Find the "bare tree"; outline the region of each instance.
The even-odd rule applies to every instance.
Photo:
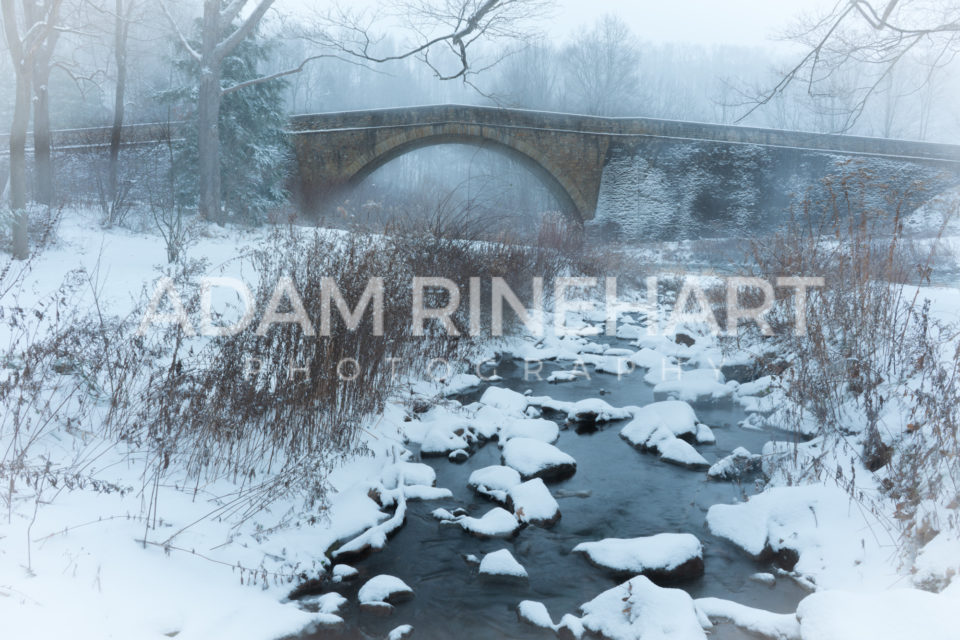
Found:
[[[640,52],[634,36],[627,25],[618,17],[606,14],[592,29],[582,31],[566,51],[566,61],[571,86],[567,87],[571,94],[575,108],[588,114],[605,116],[622,115],[638,107],[640,88]]]
[[[49,206],[54,204],[55,194],[51,131],[49,108],[49,81],[52,68],[54,51],[60,38],[61,30],[57,19],[58,13],[57,9],[61,4],[61,0],[36,0],[23,4],[28,23],[37,24],[50,17],[55,21],[50,28],[46,29],[44,37],[38,41],[32,58],[33,70],[33,121],[34,159],[36,171],[36,185],[35,198],[37,202]]]
[[[55,44],[57,24],[62,0],[43,0],[42,4],[37,0],[24,0],[18,13],[15,0],[0,0],[0,11],[3,16],[4,32],[14,69],[16,84],[14,113],[10,137],[10,206],[13,213],[13,258],[21,260],[28,258],[28,219],[26,210],[27,196],[26,163],[26,140],[31,108],[31,91],[38,59],[53,51],[51,41]],[[49,155],[49,120],[47,120],[47,151]],[[44,85],[43,94],[47,91]]]
[[[135,0],[115,0],[114,15],[114,38],[113,53],[116,66],[116,78],[114,94],[114,109],[109,150],[108,191],[111,201],[116,201],[118,193],[119,156],[124,118],[126,93],[128,42],[129,31],[134,9],[137,4]]]
[[[225,87],[221,82],[223,61],[244,40],[251,35],[275,0],[258,0],[245,18],[237,20],[250,0],[204,0],[199,49],[194,48],[167,10],[165,4],[160,4],[187,51],[199,64],[201,71],[198,90],[199,211],[207,220],[224,222],[221,203],[219,114],[222,96],[255,84],[299,73],[311,61],[323,58],[339,58],[361,63],[381,63],[419,57],[432,68],[440,79],[465,79],[474,69],[468,54],[471,45],[486,36],[510,34],[516,17],[529,15],[529,7],[543,4],[542,0],[408,0],[397,5],[398,14],[421,39],[401,54],[377,55],[377,39],[371,34],[375,22],[366,14],[337,8],[318,19],[310,31],[309,39],[322,47],[318,53],[308,56],[298,66]],[[458,67],[446,73],[430,55],[436,49],[445,49],[454,54]]]
[[[785,91],[793,83],[802,83],[812,98],[822,98],[821,86],[830,84],[835,75],[854,66],[858,80],[849,88],[851,99],[839,127],[840,131],[847,131],[856,124],[871,99],[885,89],[894,70],[912,59],[925,61],[925,71],[914,76],[915,90],[929,84],[933,73],[953,61],[960,48],[960,3],[955,0],[839,0],[831,11],[797,30],[792,37],[807,46],[807,53],[783,75],[776,85],[756,98],[741,120]]]

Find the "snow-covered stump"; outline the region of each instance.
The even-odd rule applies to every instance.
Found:
[[[570,477],[576,473],[576,461],[570,456],[550,444],[534,439],[517,437],[508,440],[503,447],[502,456],[503,463],[519,472],[524,481],[534,478],[540,478],[546,481],[559,481]]]
[[[638,576],[603,593],[581,606],[583,628],[605,640],[707,640],[701,624],[701,619],[690,596],[683,590],[659,587],[644,576]]]
[[[611,538],[578,544],[572,551],[584,554],[591,564],[607,571],[619,579],[639,575],[643,575],[657,582],[673,582],[692,579],[704,574],[702,544],[693,534],[662,533],[651,536],[625,539]]]
[[[506,505],[514,514],[520,522],[545,527],[553,526],[560,518],[561,514],[558,504],[541,478],[535,478],[509,488],[507,494]]]

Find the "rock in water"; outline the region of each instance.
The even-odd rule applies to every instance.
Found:
[[[576,474],[576,461],[570,456],[550,444],[534,439],[517,437],[507,441],[503,448],[502,456],[504,464],[518,471],[524,480],[538,477],[547,480],[561,480]]]
[[[561,517],[559,506],[541,478],[535,478],[526,482],[514,486],[509,489],[507,497],[507,505],[521,522],[546,527],[555,524]]]
[[[608,640],[706,640],[693,600],[687,593],[681,590],[658,587],[644,576],[638,576],[618,586],[608,590],[581,606],[583,628]]]
[[[382,574],[369,579],[358,591],[358,599],[361,604],[368,604],[385,603],[394,604],[413,598],[413,590],[399,578],[390,575]]]
[[[468,487],[475,491],[479,494],[502,503],[506,502],[509,489],[523,482],[518,471],[510,467],[498,465],[492,465],[473,471],[468,480]]]
[[[502,549],[483,556],[479,566],[479,573],[483,575],[526,579],[528,575],[525,569],[512,555],[507,549]]]
[[[746,475],[761,472],[762,456],[758,454],[751,454],[746,448],[738,447],[729,455],[723,458],[710,467],[707,473],[708,477],[715,480],[737,480]]]
[[[699,540],[692,534],[663,533],[652,536],[624,539],[612,538],[578,544],[572,551],[585,554],[592,564],[608,570],[618,577],[641,574],[653,579],[666,581],[683,580],[698,577],[704,573],[702,546]]]
[[[395,628],[387,635],[387,640],[404,640],[412,636],[413,628],[409,623]]]
[[[461,464],[465,462],[469,459],[469,454],[466,450],[462,449],[456,449],[448,454],[448,459],[452,462],[457,464]]]
[[[511,537],[519,531],[521,524],[513,514],[500,507],[495,507],[479,518],[466,516],[455,520],[465,531],[480,538]]]
[[[672,438],[658,444],[661,459],[667,462],[692,469],[702,469],[710,466],[708,461],[691,445],[687,442],[678,438]]]
[[[547,629],[554,629],[554,624],[546,607],[543,603],[535,601],[524,600],[517,606],[517,614],[519,619],[535,626]]]

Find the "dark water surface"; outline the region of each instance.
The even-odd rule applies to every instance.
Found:
[[[779,577],[773,588],[750,579],[752,573],[773,570],[770,565],[754,562],[740,549],[711,535],[705,525],[706,510],[713,504],[731,502],[755,491],[752,486],[707,481],[705,472],[688,470],[662,462],[655,455],[638,452],[618,436],[623,422],[614,422],[593,433],[578,433],[574,428],[562,428],[557,447],[577,459],[577,472],[571,479],[547,485],[556,496],[558,490],[591,492],[589,497],[558,497],[562,518],[552,528],[526,527],[513,539],[478,540],[455,526],[442,524],[429,514],[436,508],[465,508],[476,517],[497,505],[479,497],[466,487],[472,470],[500,463],[500,452],[495,440],[485,445],[464,464],[452,464],[445,458],[425,459],[437,471],[437,486],[451,489],[454,499],[408,503],[406,524],[389,542],[386,549],[354,564],[362,575],[351,583],[330,586],[351,600],[340,612],[348,624],[340,631],[320,630],[299,638],[382,638],[397,625],[413,624],[413,639],[553,638],[554,634],[517,620],[516,605],[524,599],[543,601],[556,623],[564,613],[578,614],[578,606],[618,583],[571,549],[580,542],[612,537],[626,538],[668,532],[690,532],[702,540],[706,575],[696,580],[670,585],[684,589],[694,597],[714,596],[781,613],[792,612],[807,592],[787,577]],[[507,362],[497,367],[504,386],[566,401],[601,396],[613,406],[642,405],[653,402],[652,387],[644,382],[642,370],[622,378],[604,374],[592,374],[592,379],[559,384],[523,379],[523,365]],[[735,425],[746,415],[736,406],[695,407],[700,420],[714,428],[717,444],[695,446],[711,463],[741,445],[756,453],[772,434],[742,429]],[[358,612],[355,593],[367,578],[383,573],[398,576],[414,589],[414,599],[398,605],[392,616],[380,618]],[[498,581],[478,576],[477,567],[463,559],[468,554],[479,556],[506,547],[528,571],[529,582]],[[719,625],[710,633],[711,638],[753,638],[730,625]],[[545,363],[543,377],[563,365]],[[483,389],[463,397],[464,404],[478,398]],[[543,416],[563,424],[563,416],[547,413]]]

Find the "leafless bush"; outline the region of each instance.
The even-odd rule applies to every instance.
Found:
[[[35,518],[39,506],[53,501],[62,490],[86,489],[102,493],[125,492],[126,488],[94,476],[89,467],[96,458],[85,437],[78,437],[70,458],[50,456],[49,436],[61,429],[72,435],[85,435],[86,423],[97,401],[104,398],[88,386],[90,379],[81,374],[82,367],[96,368],[106,355],[103,350],[89,351],[90,361],[82,362],[74,348],[84,324],[79,303],[91,283],[90,275],[82,271],[71,272],[57,290],[36,300],[26,300],[33,293],[22,286],[33,262],[32,258],[14,265],[6,265],[0,272],[0,318],[6,343],[0,350],[0,503],[11,520],[16,503],[32,504]],[[30,571],[32,520],[27,528],[27,570]]]
[[[806,336],[795,332],[794,294],[782,290],[769,318],[775,334],[769,341],[792,363],[783,376],[795,428],[811,418],[832,442],[853,443],[867,469],[882,472],[889,495],[894,498],[908,540],[925,540],[931,531],[958,527],[955,507],[960,501],[960,447],[957,442],[960,367],[957,326],[944,325],[933,318],[918,286],[930,283],[934,274],[939,236],[920,255],[904,230],[904,217],[919,204],[920,184],[908,191],[895,191],[861,170],[854,170],[826,183],[820,195],[807,197],[781,234],[751,243],[751,254],[760,276],[770,280],[782,276],[823,276],[826,286],[809,294]],[[946,518],[941,511],[933,522],[922,505],[954,505]],[[847,477],[849,470],[820,468],[819,476]],[[898,423],[903,415],[910,417],[905,433],[900,433]],[[883,193],[888,207],[870,206]],[[852,493],[856,493],[850,478],[845,478]],[[944,220],[956,215],[956,206]]]
[[[104,185],[102,176],[98,175],[97,180],[98,195],[101,212],[101,225],[107,228],[118,226],[123,226],[133,206],[131,198],[134,182],[128,179],[118,181],[113,194],[109,193],[109,189]]]

